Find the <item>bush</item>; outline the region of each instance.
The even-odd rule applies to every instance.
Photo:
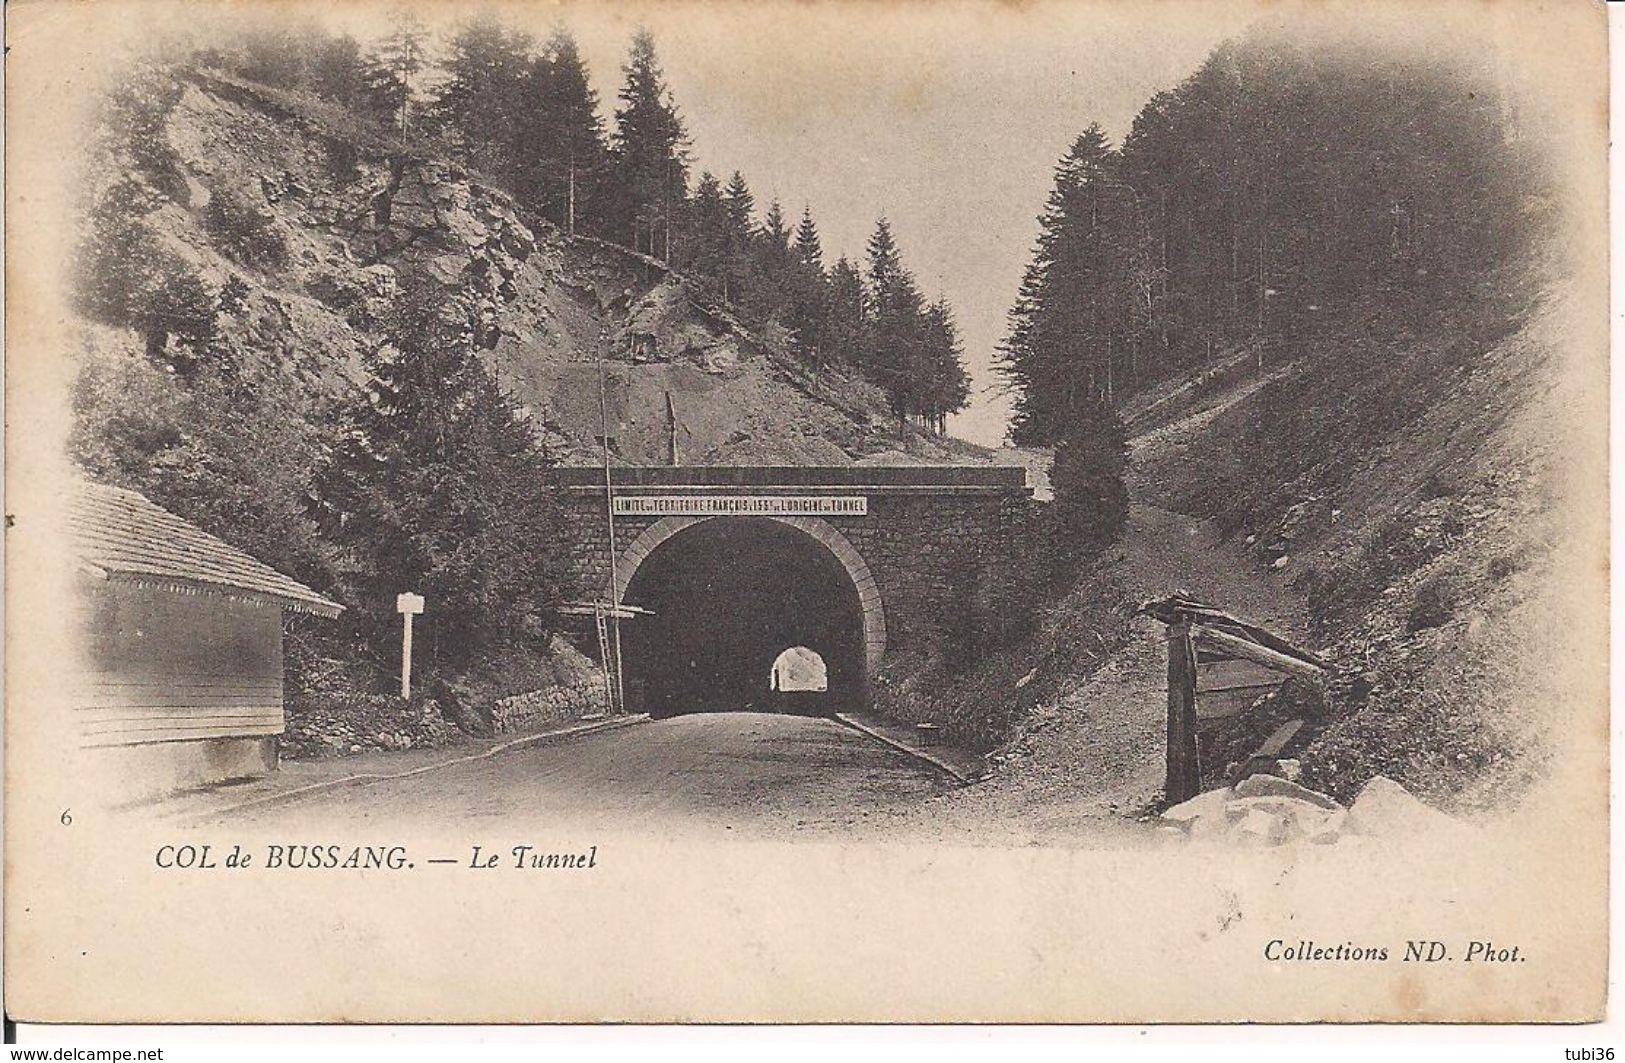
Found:
[[[136,325],[145,337],[147,354],[184,376],[191,376],[200,364],[219,353],[216,317],[218,302],[195,269],[177,258],[171,257],[165,261],[158,274],[158,283],[146,295],[145,303],[136,309]]]
[[[1129,503],[1125,479],[1127,459],[1126,433],[1117,411],[1103,401],[1087,407],[1070,425],[1067,435],[1057,446],[1050,476],[1056,496],[1046,509],[1047,537],[1060,562],[1077,561],[1104,548],[1119,537],[1127,520]]]
[[[200,365],[221,355],[216,320],[220,298],[208,288],[197,268],[164,245],[143,219],[158,206],[151,190],[134,181],[119,181],[100,196],[89,215],[86,235],[76,250],[73,264],[74,296],[77,307],[90,319],[113,327],[133,329],[142,336],[147,354],[157,363],[183,375],[190,375]]]
[[[115,152],[126,156],[147,184],[161,194],[177,202],[186,203],[188,190],[180,157],[168,140],[166,126],[169,116],[182,97],[184,89],[174,70],[162,66],[141,63],[126,72],[118,88],[104,99],[102,115],[104,134]]]
[[[328,174],[340,183],[351,184],[360,177],[360,154],[353,142],[334,137],[324,140],[325,157]]]
[[[942,627],[946,642],[945,665],[951,674],[962,674],[979,666],[987,657],[1025,638],[1033,632],[1045,582],[1029,548],[1018,548],[989,562],[961,568],[955,581],[954,598],[961,607],[946,614]]]
[[[1406,620],[1407,631],[1415,632],[1441,626],[1453,618],[1459,599],[1459,593],[1454,581],[1442,573],[1436,573],[1423,581],[1416,590]]]
[[[1507,769],[1527,750],[1509,731],[1486,720],[1473,704],[1453,704],[1444,698],[1404,692],[1371,697],[1364,705],[1342,717],[1318,735],[1303,753],[1304,784],[1346,803],[1351,801],[1368,780],[1379,774],[1393,779],[1423,798],[1451,805],[1470,782],[1482,779],[1487,769]]]
[[[227,255],[242,265],[269,270],[281,268],[288,261],[288,248],[271,212],[248,196],[222,185],[212,191],[204,213],[204,225]]]
[[[1493,583],[1500,584],[1510,579],[1525,567],[1525,558],[1518,553],[1508,553],[1499,555],[1492,559],[1488,566],[1487,572],[1489,580]]]
[[[68,454],[87,474],[101,482],[130,488],[275,568],[326,592],[332,588],[333,549],[320,538],[306,509],[312,467],[323,444],[322,429],[306,418],[297,388],[276,374],[226,374],[205,366],[189,379],[170,373],[125,345],[114,351],[88,351],[73,390],[74,423],[68,439]]]
[[[1382,519],[1365,537],[1361,546],[1361,556],[1365,563],[1367,576],[1364,582],[1369,590],[1375,590],[1393,583],[1416,571],[1434,558],[1426,539],[1415,534],[1418,526],[1414,516],[1406,512],[1399,512]]]

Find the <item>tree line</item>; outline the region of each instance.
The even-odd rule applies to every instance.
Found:
[[[640,31],[632,39],[609,129],[576,41],[562,25],[541,42],[485,12],[458,25],[441,47],[412,15],[402,12],[388,35],[369,48],[313,25],[252,32],[208,58],[240,76],[276,87],[309,93],[382,123],[403,138],[427,139],[512,193],[519,205],[569,234],[602,238],[666,262],[758,330],[782,330],[789,348],[815,370],[841,365],[870,379],[884,391],[901,430],[909,422],[941,434],[947,415],[964,407],[970,395],[960,336],[949,304],[923,295],[885,218],[878,220],[864,260],[827,263],[810,206],[793,223],[776,200],[760,212],[744,175],[703,172],[691,181],[690,140],[649,33]]]
[[[1483,301],[1485,280],[1522,258],[1547,212],[1536,154],[1517,128],[1513,103],[1500,93],[1493,69],[1461,60],[1257,35],[1219,47],[1184,83],[1149,100],[1118,148],[1093,124],[1078,136],[1060,161],[1001,353],[1000,370],[1017,394],[1013,434],[1018,443],[1058,443],[1141,387],[1244,353],[1259,367],[1301,357],[1336,358],[1339,328],[1435,328],[1453,306]]]

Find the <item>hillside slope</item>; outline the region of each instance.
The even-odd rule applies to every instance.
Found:
[[[634,464],[666,464],[674,436],[680,462],[694,464],[763,463],[844,464],[883,450],[904,450],[922,461],[944,461],[974,453],[965,445],[911,431],[903,440],[878,388],[834,369],[813,373],[789,356],[781,339],[752,335],[724,309],[701,303],[691,285],[652,259],[597,241],[567,238],[548,223],[523,216],[511,198],[465,169],[389,140],[344,111],[220,74],[195,70],[179,73],[149,132],[155,146],[114,145],[114,163],[93,176],[90,199],[132,176],[158,193],[142,224],[195,270],[206,290],[233,293],[229,312],[219,314],[220,341],[236,361],[287,379],[294,390],[341,398],[362,382],[361,353],[377,342],[377,327],[407,270],[443,284],[446,300],[471,309],[488,363],[529,415],[556,460],[569,464],[599,461],[603,407],[608,408],[615,459]],[[601,395],[599,359],[608,365]]]
[[[1018,818],[1043,837],[1100,833],[1103,817],[1138,816],[1159,796],[1165,754],[1165,655],[1161,625],[1132,615],[1140,602],[1181,590],[1278,629],[1331,661],[1328,705],[1293,749],[1310,784],[1347,801],[1372,775],[1387,775],[1430,801],[1459,813],[1506,811],[1536,788],[1556,760],[1595,740],[1571,726],[1589,707],[1576,692],[1594,689],[1600,630],[1574,580],[1595,580],[1600,562],[1600,394],[1587,388],[1597,336],[1585,334],[1575,292],[1561,285],[1531,290],[1521,312],[1499,323],[1377,340],[1368,332],[1343,337],[1345,359],[1257,366],[1249,355],[1143,396],[1131,412],[1130,522],[1120,543],[1077,574],[1069,591],[1044,607],[1035,633],[992,661],[933,689],[935,696],[1000,707],[1012,724],[987,781],[931,814],[946,821]]]
[[[1571,566],[1601,561],[1574,555],[1597,550],[1596,497],[1575,494],[1575,482],[1600,468],[1598,396],[1572,368],[1588,354],[1576,295],[1562,286],[1529,290],[1518,313],[1505,320],[1468,321],[1430,335],[1347,340],[1344,362],[1324,360],[1276,371],[1262,386],[1240,383],[1179,442],[1150,434],[1139,442],[1140,491],[1174,509],[1213,520],[1262,572],[1290,584],[1307,605],[1312,643],[1334,663],[1329,718],[1315,728],[1302,754],[1308,780],[1344,799],[1373,774],[1385,774],[1442,803],[1464,810],[1490,808],[1539,779],[1554,754],[1567,748],[1571,690],[1586,677],[1552,668],[1555,660],[1585,661],[1586,617],[1578,613]]]

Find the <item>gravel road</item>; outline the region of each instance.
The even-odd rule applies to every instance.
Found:
[[[307,833],[316,827],[429,823],[445,827],[497,819],[505,823],[567,820],[575,826],[659,831],[664,825],[769,833],[848,827],[872,817],[883,818],[941,794],[953,785],[941,773],[853,729],[828,719],[751,713],[711,713],[658,720],[554,744],[529,747],[407,778],[345,786],[284,804],[230,814],[220,822],[240,826],[296,829]]]

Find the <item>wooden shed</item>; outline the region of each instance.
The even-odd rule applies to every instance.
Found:
[[[69,512],[69,543],[78,568],[81,665],[73,690],[74,713],[82,746],[106,768],[111,792],[123,800],[267,773],[276,767],[278,737],[284,730],[282,637],[285,611],[337,618],[343,607],[129,490],[84,483],[78,487]]]

